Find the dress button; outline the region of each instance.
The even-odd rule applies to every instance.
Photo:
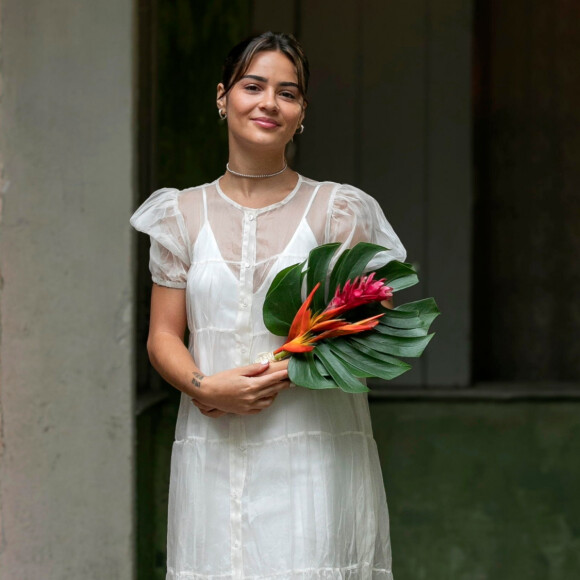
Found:
[[[245,264],[244,262],[244,267],[247,268],[251,267],[250,266],[250,265],[247,261]]]
[[[242,308],[246,308],[247,307],[247,303],[245,300],[241,302],[241,306]]]
[[[254,214],[250,214],[248,217],[249,220],[252,221],[253,221],[255,217]]]

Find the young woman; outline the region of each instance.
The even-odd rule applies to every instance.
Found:
[[[262,307],[269,285],[280,270],[307,258],[309,251],[320,244],[339,241],[347,248],[362,240],[389,247],[387,259],[405,260],[405,250],[374,199],[353,186],[307,179],[286,166],[285,149],[296,133],[304,131],[309,65],[301,47],[291,35],[266,33],[245,41],[231,51],[225,63],[223,80],[217,87],[217,113],[228,122],[229,158],[225,174],[211,183],[181,191],[169,188],[157,191],[133,214],[131,225],[151,236],[152,303],[148,349],[153,365],[167,381],[182,392],[172,459],[169,505],[168,580],[237,579],[392,579],[387,505],[365,394],[351,395],[336,389],[316,391],[289,387],[286,362],[255,364],[257,354],[275,350],[284,340],[267,332],[262,319]],[[187,348],[182,341],[187,324],[191,336]]]

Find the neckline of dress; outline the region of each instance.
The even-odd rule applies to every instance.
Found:
[[[232,199],[222,191],[219,181],[220,181],[221,177],[217,178],[214,182],[214,184],[218,193],[226,202],[243,211],[249,211],[259,213],[269,210],[275,209],[288,203],[296,194],[303,180],[301,174],[297,173],[298,177],[297,182],[291,192],[286,195],[282,200],[266,206],[258,208],[253,208],[242,205]]]

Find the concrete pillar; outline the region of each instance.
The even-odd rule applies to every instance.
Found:
[[[2,165],[0,243],[1,288],[0,293],[0,575],[3,580],[131,579],[133,575],[133,541],[132,288],[131,237],[127,221],[133,205],[133,2],[126,0],[4,0],[1,5],[1,56],[0,147]]]

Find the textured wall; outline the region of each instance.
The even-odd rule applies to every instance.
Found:
[[[132,53],[132,1],[53,0],[4,0],[1,9],[2,99],[1,103],[2,203],[0,262],[3,283],[0,306],[2,331],[1,342],[0,406],[2,435],[0,483],[0,567],[2,580],[128,579],[132,577],[132,297],[131,240],[127,221],[132,205]]]
[[[580,577],[580,502],[578,498],[580,471],[577,454],[580,443],[579,405],[575,403],[398,403],[382,402],[371,405],[374,431],[379,448],[390,510],[395,580],[569,580]]]

